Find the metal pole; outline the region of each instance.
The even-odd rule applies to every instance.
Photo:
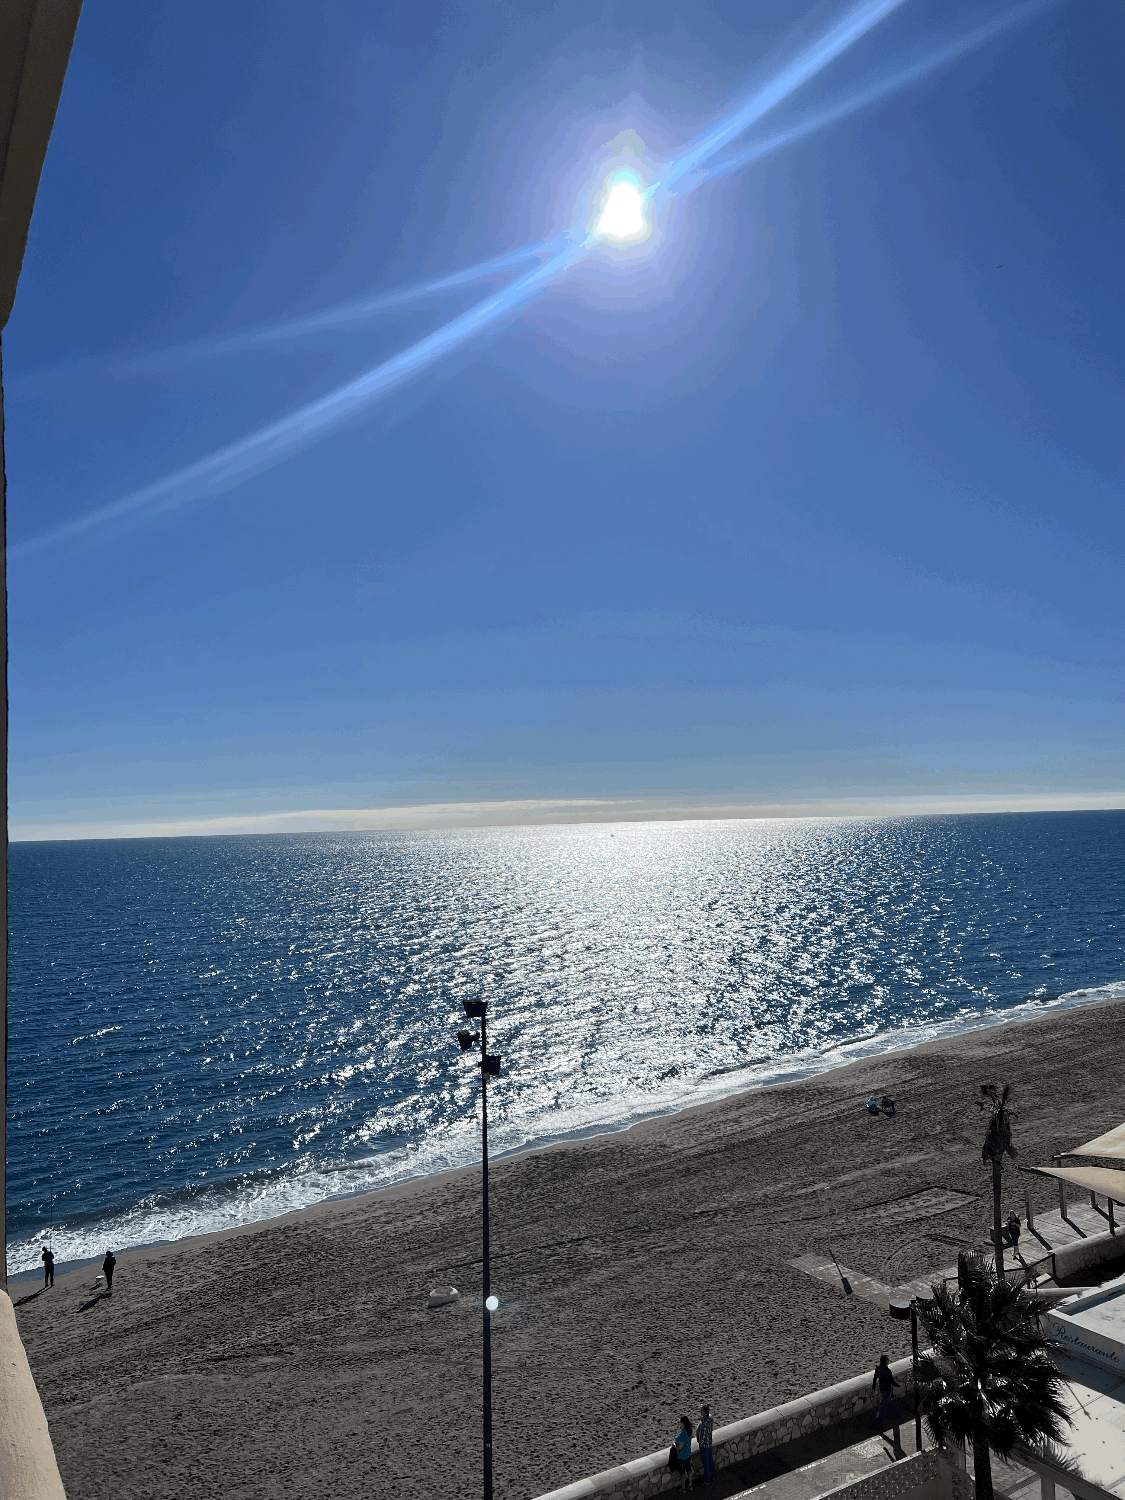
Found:
[[[914,1393],[914,1409],[916,1449],[919,1454],[922,1450],[922,1443],[919,1390],[917,1306],[912,1299],[911,1306],[911,1323]]]
[[[482,1134],[483,1150],[482,1186],[483,1190],[483,1282],[484,1298],[483,1323],[483,1500],[493,1500],[493,1455],[491,1387],[490,1310],[488,1304],[490,1296],[490,1256],[489,1231],[487,1122],[487,1075],[485,1064],[487,1058],[486,1023],[482,1015],[481,1024]]]

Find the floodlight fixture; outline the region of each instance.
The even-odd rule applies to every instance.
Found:
[[[485,1017],[487,1009],[487,1002],[480,999],[464,999],[463,1006],[466,1016],[471,1019],[479,1020]]]
[[[479,1039],[479,1033],[473,1033],[466,1030],[459,1030],[456,1035],[462,1051],[467,1051],[471,1049]]]

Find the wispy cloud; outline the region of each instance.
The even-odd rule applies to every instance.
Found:
[[[890,817],[953,814],[1125,809],[1125,789],[1115,793],[1069,794],[1038,793],[919,795],[853,798],[827,797],[770,801],[674,796],[661,798],[537,799],[435,803],[354,809],[338,808],[171,818],[136,818],[51,824],[13,824],[11,841],[98,839],[277,834],[445,830],[508,826],[698,820]]]

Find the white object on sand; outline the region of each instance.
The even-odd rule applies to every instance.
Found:
[[[97,1275],[93,1284],[94,1288],[98,1286],[103,1282],[103,1275]]]
[[[451,1286],[432,1288],[427,1299],[427,1308],[434,1308],[454,1304],[459,1300],[460,1294],[456,1288]]]

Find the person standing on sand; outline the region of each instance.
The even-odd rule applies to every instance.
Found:
[[[892,1392],[899,1384],[890,1367],[889,1356],[884,1353],[874,1371],[872,1388],[878,1387],[881,1392],[881,1399],[874,1425],[878,1430],[882,1431],[894,1408]]]
[[[44,1289],[48,1286],[53,1286],[54,1272],[54,1259],[53,1252],[48,1246],[44,1245],[42,1251],[42,1260],[44,1267]]]
[[[102,1263],[102,1269],[106,1280],[107,1294],[110,1294],[112,1290],[112,1280],[116,1262],[115,1257],[108,1248],[105,1257]]]
[[[691,1446],[693,1435],[693,1428],[688,1416],[682,1416],[680,1430],[676,1433],[675,1443],[679,1465],[682,1491],[692,1487],[693,1481],[691,1462]]]
[[[711,1483],[715,1478],[715,1470],[712,1450],[713,1422],[710,1412],[709,1405],[702,1405],[701,1420],[696,1429],[696,1437],[702,1462],[704,1483]]]

